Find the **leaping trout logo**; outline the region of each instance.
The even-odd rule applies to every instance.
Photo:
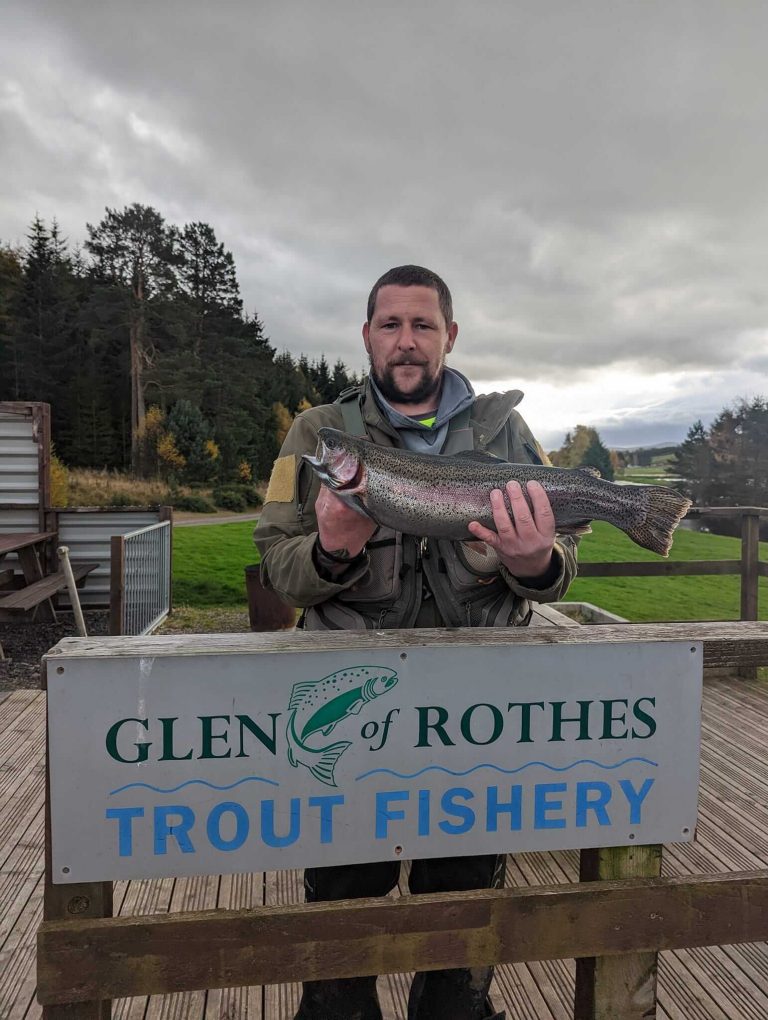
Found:
[[[397,672],[389,668],[372,666],[356,666],[333,673],[320,680],[301,682],[294,685],[289,704],[289,716],[286,732],[289,763],[294,766],[303,765],[319,780],[327,785],[335,787],[334,770],[341,755],[351,745],[351,741],[341,741],[320,747],[312,746],[310,739],[319,733],[327,738],[337,725],[351,716],[359,714],[363,706],[391,690],[398,682]]]

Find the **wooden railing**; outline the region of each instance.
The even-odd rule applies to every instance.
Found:
[[[768,508],[754,507],[693,507],[688,514],[689,518],[720,517],[741,520],[741,558],[731,560],[688,561],[676,560],[605,562],[580,562],[578,573],[580,578],[599,577],[721,575],[737,574],[741,576],[740,609],[740,619],[744,621],[756,621],[758,616],[759,577],[768,577],[768,563],[759,559],[759,528],[761,518],[768,518]]]
[[[760,941],[768,938],[768,870],[679,878],[661,878],[659,847],[634,846],[582,851],[579,884],[406,896],[397,901],[374,899],[135,917],[112,917],[112,883],[100,882],[60,885],[52,882],[49,791],[46,797],[46,837],[45,920],[38,933],[38,995],[45,1020],[106,1020],[112,998],[234,986],[577,957],[576,1020],[635,1020],[656,1016],[656,955],[659,950]],[[634,625],[630,640],[702,642],[704,667],[754,667],[768,664],[768,629],[752,622]],[[190,637],[186,654],[264,649],[272,654],[312,642],[315,651],[364,647],[369,636],[352,632],[285,633],[268,635]],[[537,645],[628,642],[626,625],[591,628],[513,629],[493,634],[494,642]],[[486,641],[489,635],[458,631],[389,631],[376,635],[379,648]],[[91,650],[105,661],[119,646]],[[49,659],[48,670],[64,668]],[[139,655],[132,637],[129,653]]]

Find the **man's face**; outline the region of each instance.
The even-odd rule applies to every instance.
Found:
[[[408,414],[433,409],[437,403],[445,357],[452,350],[458,330],[455,322],[448,327],[441,311],[437,291],[429,287],[388,285],[379,289],[372,319],[363,326],[363,338],[369,357],[372,378],[386,399],[396,408],[402,404]]]

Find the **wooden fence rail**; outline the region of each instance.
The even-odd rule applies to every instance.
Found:
[[[579,578],[594,577],[725,575],[737,574],[741,576],[740,619],[746,621],[758,620],[759,577],[768,577],[768,562],[761,561],[759,555],[759,534],[760,520],[768,517],[768,508],[754,507],[693,507],[687,517],[720,517],[741,520],[741,559],[701,561],[635,561],[579,563]]]
[[[732,944],[768,940],[768,869],[720,876],[613,881],[542,887],[403,896],[399,900],[363,899],[238,910],[211,910],[172,915],[44,922],[39,933],[39,998],[42,1003],[73,1003],[105,996],[112,998],[251,984],[281,983],[304,980],[570,958],[611,957],[699,946]]]

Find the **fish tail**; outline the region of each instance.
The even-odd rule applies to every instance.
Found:
[[[323,783],[330,786],[336,787],[334,772],[335,767],[339,759],[344,752],[352,744],[346,741],[340,742],[323,749],[318,759],[308,766],[312,774]]]
[[[639,524],[625,529],[629,537],[639,545],[665,557],[668,556],[672,543],[672,536],[680,521],[686,514],[693,502],[668,487],[648,486],[648,502],[644,520]]]

